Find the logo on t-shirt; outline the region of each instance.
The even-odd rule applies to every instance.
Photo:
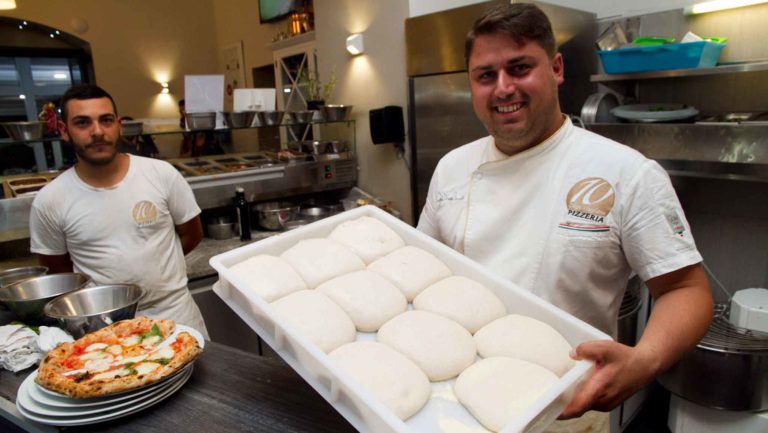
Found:
[[[569,191],[566,198],[566,204],[568,211],[568,216],[574,220],[560,224],[559,227],[567,229],[583,231],[607,231],[610,227],[604,223],[606,218],[614,206],[615,194],[612,185],[604,179],[595,177],[583,179],[574,184]]]
[[[157,221],[157,209],[155,205],[150,201],[141,201],[135,204],[132,211],[132,216],[138,227],[142,227],[147,226],[153,224]]]

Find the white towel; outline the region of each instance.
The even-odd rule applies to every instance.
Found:
[[[66,341],[73,341],[72,337],[60,329],[43,326],[39,327],[40,333],[39,337],[31,328],[21,325],[6,325],[0,327],[0,368],[15,372],[23,370],[37,364],[49,350]]]

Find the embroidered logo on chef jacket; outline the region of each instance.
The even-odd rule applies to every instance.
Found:
[[[671,229],[676,235],[683,236],[685,231],[685,227],[683,223],[682,219],[676,210],[670,210],[665,213],[666,219]]]
[[[568,221],[559,224],[560,228],[571,230],[594,232],[602,232],[610,230],[606,223],[606,218],[614,206],[615,194],[612,185],[604,179],[595,177],[580,180],[570,188],[566,198]]]
[[[150,201],[140,201],[134,205],[132,212],[132,216],[138,227],[142,227],[147,226],[153,224],[157,221],[157,209],[155,205]]]

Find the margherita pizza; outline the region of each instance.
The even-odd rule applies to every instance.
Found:
[[[36,381],[40,385],[50,390],[75,398],[97,397],[137,388],[171,376],[197,357],[202,351],[195,337],[186,332],[179,332],[173,341],[164,342],[176,329],[172,320],[153,320],[143,316],[134,319],[121,321],[86,335],[71,343],[61,344],[47,354],[40,365]]]

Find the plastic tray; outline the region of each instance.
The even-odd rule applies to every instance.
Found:
[[[243,282],[229,271],[229,267],[257,254],[278,255],[302,239],[325,237],[341,222],[367,216],[377,218],[399,234],[407,244],[427,250],[443,261],[457,275],[463,275],[482,283],[491,290],[505,303],[508,313],[524,314],[550,324],[573,345],[590,340],[611,338],[606,334],[494,274],[475,262],[374,206],[363,206],[269,238],[211,257],[210,264],[219,274],[219,280],[213,290],[265,341],[324,398],[358,430],[364,432],[409,432],[486,431],[457,400],[452,391],[454,380],[433,383],[430,401],[414,416],[403,422],[373,397],[352,378],[332,364],[326,354],[277,316],[269,304],[249,290]],[[576,388],[593,370],[593,362],[579,360],[572,369],[520,416],[510,421],[502,432],[541,432],[557,418],[572,397]],[[358,333],[357,340],[375,340],[375,333]]]
[[[606,51],[597,51],[602,63],[604,71],[608,74],[614,74],[663,70],[683,69],[715,66],[726,44],[703,41],[668,44],[656,46],[632,47]]]

